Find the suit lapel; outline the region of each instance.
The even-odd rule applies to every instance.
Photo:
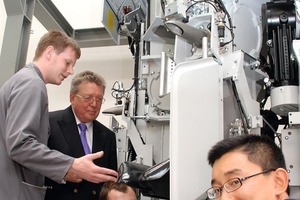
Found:
[[[104,151],[105,147],[106,135],[102,128],[98,123],[94,121],[93,124],[93,151],[91,152],[95,152]],[[102,158],[94,160],[94,163],[99,166],[104,166],[104,159],[100,159]]]
[[[93,125],[93,147],[92,152],[96,152],[100,151],[104,149],[105,141],[105,135],[102,131],[102,129],[94,120]]]
[[[79,133],[74,115],[70,106],[69,108],[67,108],[65,113],[61,121],[58,121],[58,123],[64,136],[67,143],[67,144],[71,150],[72,154],[75,158],[81,157],[81,156],[85,155],[80,138]]]

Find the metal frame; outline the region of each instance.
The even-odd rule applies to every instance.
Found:
[[[82,48],[106,46],[112,46],[116,45],[104,27],[85,29],[74,29],[68,22],[53,3],[52,1],[46,0],[4,0],[4,5],[6,10],[7,16],[0,58],[0,70],[1,74],[0,81],[0,86],[16,72],[23,67],[26,63],[27,54],[31,28],[33,15],[34,15],[47,30],[60,30],[66,32],[71,37],[77,40],[79,44]],[[120,37],[120,45],[128,44],[127,37]]]

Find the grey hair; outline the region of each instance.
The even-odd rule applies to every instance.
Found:
[[[94,83],[99,86],[102,86],[104,91],[105,91],[106,86],[106,82],[104,78],[98,74],[91,71],[83,71],[75,76],[72,80],[71,84],[70,93],[76,94],[78,91],[78,87],[81,83],[85,82],[89,82]]]

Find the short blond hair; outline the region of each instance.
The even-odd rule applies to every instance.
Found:
[[[70,37],[66,34],[60,31],[49,31],[49,32],[43,35],[40,40],[38,44],[36,49],[35,54],[33,61],[35,61],[39,58],[40,58],[42,54],[46,49],[47,47],[52,46],[53,46],[57,53],[60,53],[64,51],[67,47],[72,47],[70,48],[74,49],[76,56],[77,59],[79,59],[81,55],[81,50],[79,45],[74,39]]]

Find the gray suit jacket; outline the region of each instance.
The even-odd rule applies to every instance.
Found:
[[[54,111],[56,112],[50,112],[50,136],[48,142],[49,148],[58,150],[59,151],[70,156],[77,158],[85,155],[74,115],[71,106],[70,106],[64,110]],[[48,187],[45,200],[74,200],[72,199],[81,200],[98,200],[100,191],[102,184],[95,184],[85,181],[78,183],[72,183],[68,182],[65,184],[58,184],[46,178],[45,183]],[[104,151],[104,156],[101,158],[94,161],[96,165],[112,169],[117,171],[117,164],[116,141],[115,133],[110,130],[99,122],[95,120],[93,122],[93,139],[92,152]]]
[[[43,185],[44,181],[44,175],[60,183],[75,159],[65,155],[57,151],[50,150],[47,146],[49,124],[48,111],[48,99],[47,92],[42,75],[37,67],[33,64],[29,64],[12,76],[0,89],[0,178],[0,194],[1,200],[43,200],[46,189]]]

